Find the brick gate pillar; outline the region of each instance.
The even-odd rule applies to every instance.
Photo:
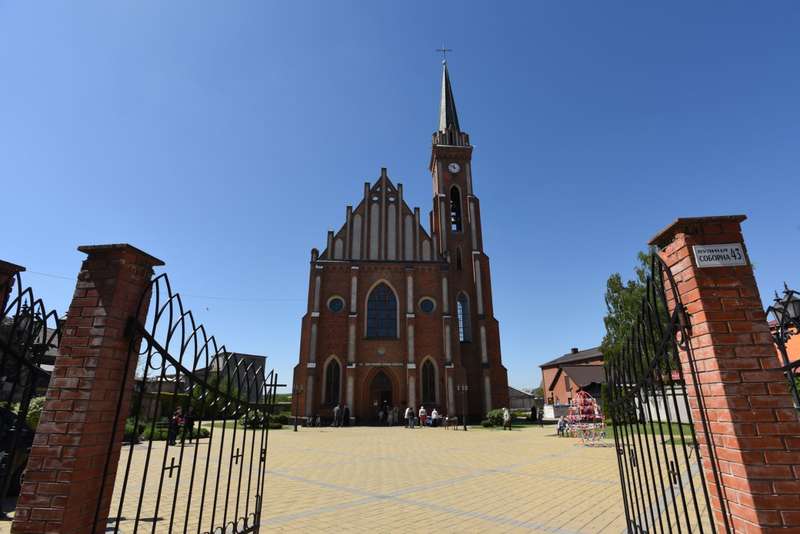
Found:
[[[98,504],[103,472],[109,457],[107,479],[113,487],[122,439],[116,441],[108,454],[120,394],[123,390],[130,339],[126,332],[127,321],[137,314],[141,297],[149,286],[154,266],[163,265],[161,261],[127,244],[78,247],[89,256],[83,262],[66,320],[44,407],[29,458],[11,532],[90,533]],[[101,507],[99,532],[104,531],[111,495],[106,494]],[[127,414],[131,387],[122,396],[121,413]],[[120,417],[117,436],[122,436],[125,417]],[[127,369],[129,377],[134,374],[136,366],[134,361]],[[142,306],[142,316],[146,315],[149,299]]]
[[[8,298],[15,282],[15,275],[20,272],[24,272],[25,268],[21,266],[8,262],[0,260],[0,311],[4,309]]]
[[[723,499],[732,528],[737,532],[770,532],[791,527],[800,529],[800,422],[794,409],[785,377],[781,372],[750,262],[746,254],[740,224],[746,216],[733,216],[678,219],[651,240],[672,272],[682,301],[690,316],[691,342],[702,400],[711,435],[711,444],[705,442],[692,375],[685,352],[681,357],[710,496],[719,528],[723,525],[722,510],[714,485],[708,446],[713,449],[721,479]],[[708,262],[720,259],[693,249],[695,245],[738,244],[742,244],[743,258],[738,262],[735,254],[722,263],[743,263],[737,266],[707,266]]]

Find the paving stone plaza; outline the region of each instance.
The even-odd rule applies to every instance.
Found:
[[[266,498],[263,512],[266,531],[329,532],[333,531],[450,532],[545,532],[568,533],[623,532],[625,525],[614,447],[582,447],[576,439],[554,437],[552,427],[534,427],[511,431],[472,429],[468,432],[437,429],[371,428],[367,427],[303,429],[297,433],[286,430],[270,433]],[[435,456],[426,451],[438,451]]]

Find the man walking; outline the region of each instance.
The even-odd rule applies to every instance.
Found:
[[[333,409],[333,421],[332,426],[337,428],[340,424],[340,406],[337,404]]]
[[[413,408],[410,406],[406,408],[405,413],[406,424],[407,428],[414,428],[414,412]]]

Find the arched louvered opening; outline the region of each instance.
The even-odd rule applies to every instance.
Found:
[[[462,228],[461,203],[461,195],[459,189],[453,185],[450,192],[450,213],[451,231],[461,232]]]

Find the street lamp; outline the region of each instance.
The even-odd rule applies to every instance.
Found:
[[[303,385],[294,385],[293,390],[292,399],[294,407],[294,432],[297,432],[298,428],[298,416],[297,412],[299,405],[300,396],[303,392]]]
[[[466,394],[469,388],[468,384],[457,384],[457,389],[462,395],[462,410],[463,430],[467,432],[466,417]]]
[[[767,314],[774,318],[776,325],[772,335],[781,355],[783,362],[783,371],[789,383],[795,409],[800,410],[800,394],[795,376],[795,370],[800,368],[800,360],[793,363],[789,361],[786,344],[790,337],[800,332],[800,293],[790,290],[785,282],[783,296],[779,296],[776,291],[775,295],[774,304],[767,309]]]

